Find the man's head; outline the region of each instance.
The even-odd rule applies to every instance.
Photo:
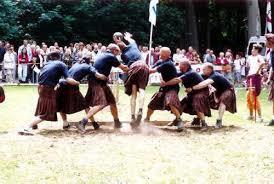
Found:
[[[47,59],[52,61],[59,60],[60,60],[60,53],[58,51],[54,51],[52,52],[51,52],[48,54]]]
[[[180,48],[177,48],[176,50],[176,54],[180,54],[181,52]]]
[[[143,52],[147,52],[148,51],[148,47],[144,46],[142,49]]]
[[[164,61],[169,59],[170,58],[171,52],[170,48],[166,47],[162,47],[160,50],[160,59],[162,59]]]
[[[274,48],[274,34],[272,33],[268,34],[265,35],[267,42],[266,43],[266,47],[270,48]]]
[[[180,71],[184,73],[190,68],[191,68],[191,65],[189,59],[185,58],[183,58],[182,60],[181,58],[179,65]]]
[[[210,76],[214,69],[213,65],[210,63],[205,63],[203,66],[203,74],[206,76]]]
[[[220,52],[219,55],[220,58],[224,58],[225,54],[224,56],[224,52]]]
[[[92,58],[92,53],[91,52],[87,52],[87,54],[86,52],[81,62],[82,63],[90,64],[90,62]]]
[[[193,52],[193,47],[191,46],[189,46],[188,51],[188,52],[192,53],[190,52]]]
[[[107,50],[111,52],[114,56],[116,56],[120,53],[120,49],[118,45],[112,43],[108,45]]]
[[[115,42],[119,41],[123,41],[123,37],[124,37],[122,33],[120,32],[115,32],[113,35],[113,39]]]
[[[263,47],[259,44],[254,44],[252,50],[252,55],[256,55],[255,56],[259,53],[261,52],[262,48]]]
[[[212,55],[214,54],[214,51],[212,50],[211,49],[209,54]]]
[[[26,47],[28,44],[28,40],[23,40],[23,45]]]

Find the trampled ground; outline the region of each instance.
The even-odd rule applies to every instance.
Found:
[[[132,131],[128,125],[130,113],[129,98],[120,91],[119,107],[120,117],[125,126],[119,131],[112,130],[112,119],[108,108],[95,117],[103,124],[102,129],[96,132],[90,127],[87,134],[81,136],[74,128],[67,132],[61,130],[62,125],[61,120],[57,123],[46,122],[42,123],[35,136],[27,137],[17,135],[16,130],[32,120],[37,100],[37,89],[33,87],[21,87],[5,87],[7,97],[5,103],[0,105],[0,183],[272,183],[274,179],[274,128],[244,120],[247,110],[244,102],[245,98],[245,91],[239,89],[237,93],[238,101],[238,113],[234,115],[227,113],[224,120],[225,127],[219,131],[212,128],[207,131],[188,129],[187,132],[177,133],[175,130],[162,126],[172,121],[173,117],[167,112],[156,112],[151,119],[156,121],[148,125],[143,124],[139,131]],[[266,99],[266,91],[262,93],[263,114],[266,120],[271,119],[271,105]],[[73,122],[80,120],[85,113],[81,112],[68,117]],[[147,91],[147,102],[157,87],[150,87]],[[212,117],[207,119],[210,125],[214,125],[216,113]],[[191,116],[183,116],[184,120],[191,120]],[[82,87],[83,94],[87,88]]]

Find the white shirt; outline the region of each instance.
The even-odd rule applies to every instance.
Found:
[[[247,60],[247,64],[249,67],[249,71],[248,75],[250,75],[248,76],[256,74],[260,66],[265,63],[264,58],[260,55],[254,56],[250,55],[252,56],[249,56]]]
[[[238,73],[241,69],[241,59],[237,59],[234,61],[235,71],[238,71]]]
[[[10,52],[6,52],[4,56],[3,65],[4,63],[4,68],[7,69],[14,69],[15,67],[16,62],[14,53]]]

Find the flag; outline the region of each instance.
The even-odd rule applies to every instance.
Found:
[[[272,33],[272,20],[271,5],[271,0],[267,0],[266,16],[266,25],[265,34],[270,33]],[[268,48],[266,50],[266,59],[269,60],[270,60],[270,54],[271,50],[272,49]]]
[[[272,20],[271,5],[271,0],[267,0],[267,4],[266,15],[266,34],[268,33],[272,33]]]
[[[157,5],[159,2],[159,0],[152,0],[150,1],[149,14],[149,20],[151,23],[152,24],[155,26],[156,25],[157,9]]]

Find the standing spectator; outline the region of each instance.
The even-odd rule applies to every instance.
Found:
[[[215,63],[216,59],[216,55],[215,57],[214,52],[213,50],[210,50],[208,54],[205,55],[204,62],[207,63],[205,62],[211,63]]]
[[[28,69],[29,57],[27,53],[27,49],[25,46],[18,55],[18,73],[19,83],[24,82],[22,83],[26,83]]]
[[[235,76],[234,85],[236,86],[240,86],[241,84],[241,71],[242,65],[241,65],[242,63],[240,54],[238,54],[240,53],[236,54],[236,59],[234,61],[234,72]]]
[[[142,49],[141,54],[143,62],[144,60],[145,62],[148,54],[149,54],[148,47],[144,46]]]
[[[246,75],[246,58],[245,58],[243,53],[240,53],[241,59],[241,78],[244,79]]]
[[[4,70],[1,68],[3,68],[2,64],[3,66],[3,61],[6,50],[4,46],[4,42],[2,41],[0,41],[0,80],[2,75],[2,79],[4,75]]]
[[[19,53],[22,53],[22,51],[25,47],[27,52],[27,53],[29,61],[30,59],[31,61],[32,55],[32,51],[30,45],[28,44],[28,40],[23,40],[23,45],[20,46],[18,50],[18,57],[19,57]],[[19,58],[17,59],[19,60]]]
[[[14,52],[13,54],[12,50],[10,46],[7,48],[7,52],[5,53],[3,62],[4,66],[4,70],[6,81],[7,82],[11,83],[14,82],[14,78],[13,76],[14,70],[16,63],[15,57],[14,56]]]
[[[254,110],[257,110],[258,114],[258,116],[256,120],[257,122],[261,122],[263,121],[262,117],[261,108],[259,97],[261,90],[261,77],[260,72],[265,63],[264,59],[263,58],[259,53],[260,53],[262,49],[261,45],[255,44],[253,47],[252,51],[252,55],[248,57],[247,61],[247,65],[250,67],[247,78],[247,105],[250,114],[248,118],[249,120],[253,120],[254,118]]]
[[[154,66],[154,65],[158,60],[157,61],[158,58],[156,54],[155,55],[155,51],[154,48],[151,48],[151,57],[149,61],[149,53],[147,56],[146,60],[146,64],[150,67]]]
[[[17,53],[16,54],[13,44],[11,47],[11,52],[13,53],[15,64],[14,63],[13,76],[13,81],[17,80],[16,79],[17,71],[18,58]]]

